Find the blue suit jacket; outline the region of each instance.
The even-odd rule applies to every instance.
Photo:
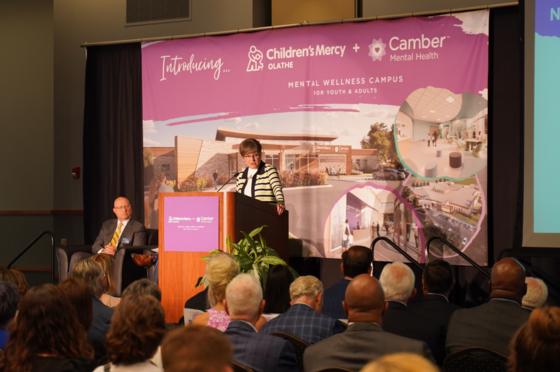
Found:
[[[269,334],[276,332],[283,332],[291,334],[306,341],[310,344],[314,344],[335,334],[341,333],[345,330],[341,323],[336,319],[320,313],[315,312],[311,307],[305,304],[299,304],[297,303],[292,306],[284,313],[268,322],[261,328],[260,333]]]
[[[255,372],[293,372],[298,370],[293,347],[289,342],[278,337],[257,333],[251,325],[243,321],[237,320],[232,320],[224,333],[230,338],[234,352],[234,360],[250,368]]]
[[[95,354],[94,359],[98,360],[106,355],[105,342],[105,336],[109,329],[112,316],[115,310],[108,307],[101,302],[101,300],[94,295],[92,299],[93,305],[93,320],[91,328],[88,330],[87,334],[88,338],[94,349]]]
[[[345,298],[345,293],[350,281],[349,279],[342,279],[342,280],[324,291],[324,301],[323,314],[324,314],[337,319],[346,319],[346,314],[345,314],[342,306],[342,302]]]

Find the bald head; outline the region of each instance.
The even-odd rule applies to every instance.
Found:
[[[494,265],[492,271],[490,284],[491,298],[501,298],[510,299],[520,303],[526,292],[525,275],[525,271],[519,262],[511,258],[505,258]]]
[[[382,287],[376,279],[366,274],[362,274],[352,279],[346,291],[345,301],[342,303],[349,322],[376,322],[381,324],[381,319],[386,309],[385,299]]]

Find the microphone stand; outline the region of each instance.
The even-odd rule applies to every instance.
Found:
[[[225,187],[225,185],[229,184],[229,183],[232,179],[237,177],[238,175],[242,173],[243,172],[240,172],[236,173],[225,183],[215,192],[220,192],[223,187]]]

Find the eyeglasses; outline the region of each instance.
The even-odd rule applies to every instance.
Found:
[[[129,205],[126,206],[114,207],[114,209],[122,210],[124,209],[126,210],[131,209],[131,206]]]
[[[260,157],[260,153],[256,153],[258,154],[249,154],[242,157],[247,160],[256,159]]]

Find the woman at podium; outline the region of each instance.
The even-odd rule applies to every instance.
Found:
[[[276,204],[278,215],[281,215],[285,209],[285,202],[279,175],[277,170],[273,165],[265,163],[261,159],[262,146],[256,139],[250,138],[240,143],[239,150],[241,155],[248,167],[237,176],[236,191],[245,195],[267,203]]]

